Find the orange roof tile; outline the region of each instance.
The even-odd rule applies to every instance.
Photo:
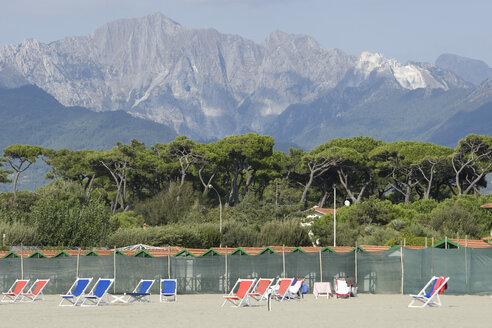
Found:
[[[334,246],[329,246],[329,248],[330,248],[337,253],[344,253],[352,251],[355,246],[340,246],[332,247]]]
[[[427,247],[423,246],[407,246],[409,245],[405,246],[405,248],[410,249],[416,249],[414,250],[424,249]],[[430,245],[427,246],[430,247]]]
[[[492,246],[483,240],[469,240],[465,241],[465,239],[459,239],[459,241],[458,243],[458,239],[454,239],[450,238],[448,240],[458,244],[462,247],[466,247],[466,243],[468,248],[487,248]]]
[[[287,253],[299,248],[306,253],[317,253],[326,247],[321,247],[303,246],[299,247],[285,246],[265,246],[263,247],[239,247],[245,252],[250,255],[257,255],[264,251],[267,247],[273,251],[280,254],[283,250]],[[211,249],[186,248],[174,246],[144,250],[154,257],[165,257],[169,255],[173,256],[185,249],[195,256],[199,256],[209,251]],[[492,239],[492,237],[486,237],[481,240],[468,240],[467,245],[471,248],[487,248],[492,246],[484,240]],[[391,246],[363,245],[358,245],[367,252],[379,252],[389,250]],[[346,253],[354,250],[354,246],[327,246],[337,253]],[[212,247],[212,249],[221,255],[230,254],[239,248]],[[113,255],[114,249],[93,249],[93,251],[102,256],[109,255]],[[52,257],[61,252],[61,250],[40,250],[38,251],[47,257]],[[31,256],[36,250],[18,250],[14,252],[20,256],[22,252],[24,258]],[[450,238],[449,241],[459,245],[465,247],[465,239],[456,239]],[[129,256],[135,255],[140,250],[118,250]],[[65,249],[64,252],[73,256],[78,256],[79,250],[71,250]],[[405,246],[409,249],[422,249],[426,246]],[[81,250],[79,255],[87,255],[91,250]],[[0,251],[0,258],[8,254],[11,251]]]
[[[52,257],[56,255],[62,251],[63,250],[40,250],[39,252],[48,257]]]
[[[241,249],[248,253],[250,255],[257,255],[266,248],[264,247],[241,247]]]
[[[333,208],[326,208],[316,207],[314,208],[315,212],[316,212],[323,215],[331,214],[333,215],[335,211],[334,210]]]
[[[388,246],[384,246],[366,245],[359,245],[362,249],[368,252],[380,252],[389,250],[392,247]]]

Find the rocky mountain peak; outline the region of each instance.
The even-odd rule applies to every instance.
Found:
[[[51,94],[64,106],[83,106],[97,111],[124,110],[135,116],[171,126],[179,133],[195,138],[219,138],[248,131],[271,134],[270,127],[291,105],[314,103],[320,99],[335,97],[333,103],[340,107],[348,106],[343,92],[344,86],[365,87],[363,95],[375,100],[380,94],[369,94],[375,87],[401,91],[428,88],[447,90],[460,86],[460,80],[451,73],[435,67],[410,63],[405,65],[379,54],[364,52],[357,58],[337,49],[325,49],[309,36],[273,31],[260,45],[236,35],[222,34],[213,29],[195,30],[184,27],[159,12],[144,17],[118,20],[104,25],[87,36],[70,37],[47,44],[28,39],[19,45],[5,47],[0,52],[0,66],[20,73],[26,80]],[[341,94],[331,94],[335,90],[342,90]]]

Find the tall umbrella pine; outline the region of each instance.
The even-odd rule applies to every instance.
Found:
[[[13,188],[13,200],[15,203],[17,196],[16,190],[20,174],[27,170],[34,162],[35,164],[37,158],[43,154],[43,148],[39,146],[31,145],[25,145],[16,144],[6,147],[3,151],[3,156],[6,161],[14,171]]]
[[[268,157],[272,156],[273,151],[274,139],[269,136],[258,135],[253,133],[249,133],[244,135],[227,137],[220,140],[216,143],[216,151],[219,169],[224,180],[228,182],[226,187],[227,191],[226,205],[237,205],[239,202],[240,189],[249,187],[253,181],[256,173],[264,164],[263,160]]]
[[[458,142],[458,145],[455,151],[451,157],[451,161],[455,176],[455,185],[458,195],[474,192],[479,193],[478,187],[480,183],[484,178],[487,173],[491,172],[492,168],[492,137],[488,136],[476,135],[471,134]]]

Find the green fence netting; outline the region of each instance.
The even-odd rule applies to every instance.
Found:
[[[78,256],[55,258],[0,258],[0,291],[7,291],[14,281],[21,278],[34,280],[48,277],[50,281],[45,290],[47,294],[64,294],[72,284],[76,277],[111,278],[115,278],[115,283],[112,289],[112,293],[121,293],[133,290],[140,279],[156,279],[150,293],[158,293],[159,287],[158,279],[167,278],[177,279],[179,293],[228,293],[238,278],[283,277],[295,277],[304,278],[309,289],[312,290],[314,282],[332,282],[339,277],[352,277],[357,280],[359,293],[417,293],[429,280],[433,275],[450,277],[447,293],[454,294],[492,294],[492,248],[482,249],[461,248],[457,249],[445,249],[429,248],[421,250],[403,249],[403,253],[399,248],[383,252],[315,253],[266,253],[254,256],[244,255],[185,256],[151,257],[135,257],[123,255],[91,256]]]
[[[357,253],[357,274],[358,292],[377,293],[401,293],[401,271],[401,257],[400,250],[392,251],[368,253]]]

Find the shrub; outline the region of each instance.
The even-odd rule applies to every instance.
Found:
[[[312,244],[308,234],[308,230],[300,225],[300,220],[296,219],[291,219],[281,222],[269,222],[262,226],[257,242],[259,246],[279,245],[294,246],[309,246]]]
[[[37,201],[35,205],[31,208],[31,212],[29,216],[29,223],[34,225],[37,229],[41,245],[48,246],[97,246],[103,244],[106,237],[111,230],[110,223],[110,215],[108,210],[102,203],[95,201],[91,201],[86,205],[79,203],[78,200],[72,198],[64,201],[52,198],[44,198]]]
[[[10,246],[17,245],[15,246],[23,245],[27,245],[32,246],[39,245],[39,236],[37,232],[35,227],[19,222],[12,222],[12,223],[0,221],[0,239],[3,239],[3,233],[6,236],[5,241],[5,246]]]
[[[431,221],[431,225],[433,229],[442,231],[445,235],[452,236],[458,233],[461,235],[467,235],[471,238],[480,238],[482,234],[480,227],[479,220],[462,205],[458,202],[444,202],[433,211]]]
[[[185,247],[190,248],[201,248],[202,244],[201,237],[196,226],[190,226],[175,224],[171,225],[155,227],[139,228],[133,228],[119,229],[113,233],[108,237],[107,246],[112,247],[114,246],[119,247],[140,244],[145,244],[155,246],[168,246],[168,245]]]
[[[366,230],[364,235],[357,240],[358,244],[369,245],[384,245],[391,239],[396,238],[400,235],[398,232],[388,227],[372,226],[370,230]]]
[[[223,227],[222,244],[231,247],[236,247],[253,246],[257,245],[257,239],[259,231],[254,225],[249,225],[245,223],[241,222],[229,221]]]
[[[180,190],[178,183],[172,182],[167,190],[160,193],[150,199],[135,205],[135,212],[143,216],[147,224],[155,226],[158,225],[180,222],[192,208],[198,196],[193,190],[191,183],[185,183]]]
[[[138,215],[133,211],[124,211],[126,212],[121,212],[114,214],[116,215],[111,216],[111,224],[115,229],[122,228],[142,227],[144,223],[144,220],[142,215]]]

